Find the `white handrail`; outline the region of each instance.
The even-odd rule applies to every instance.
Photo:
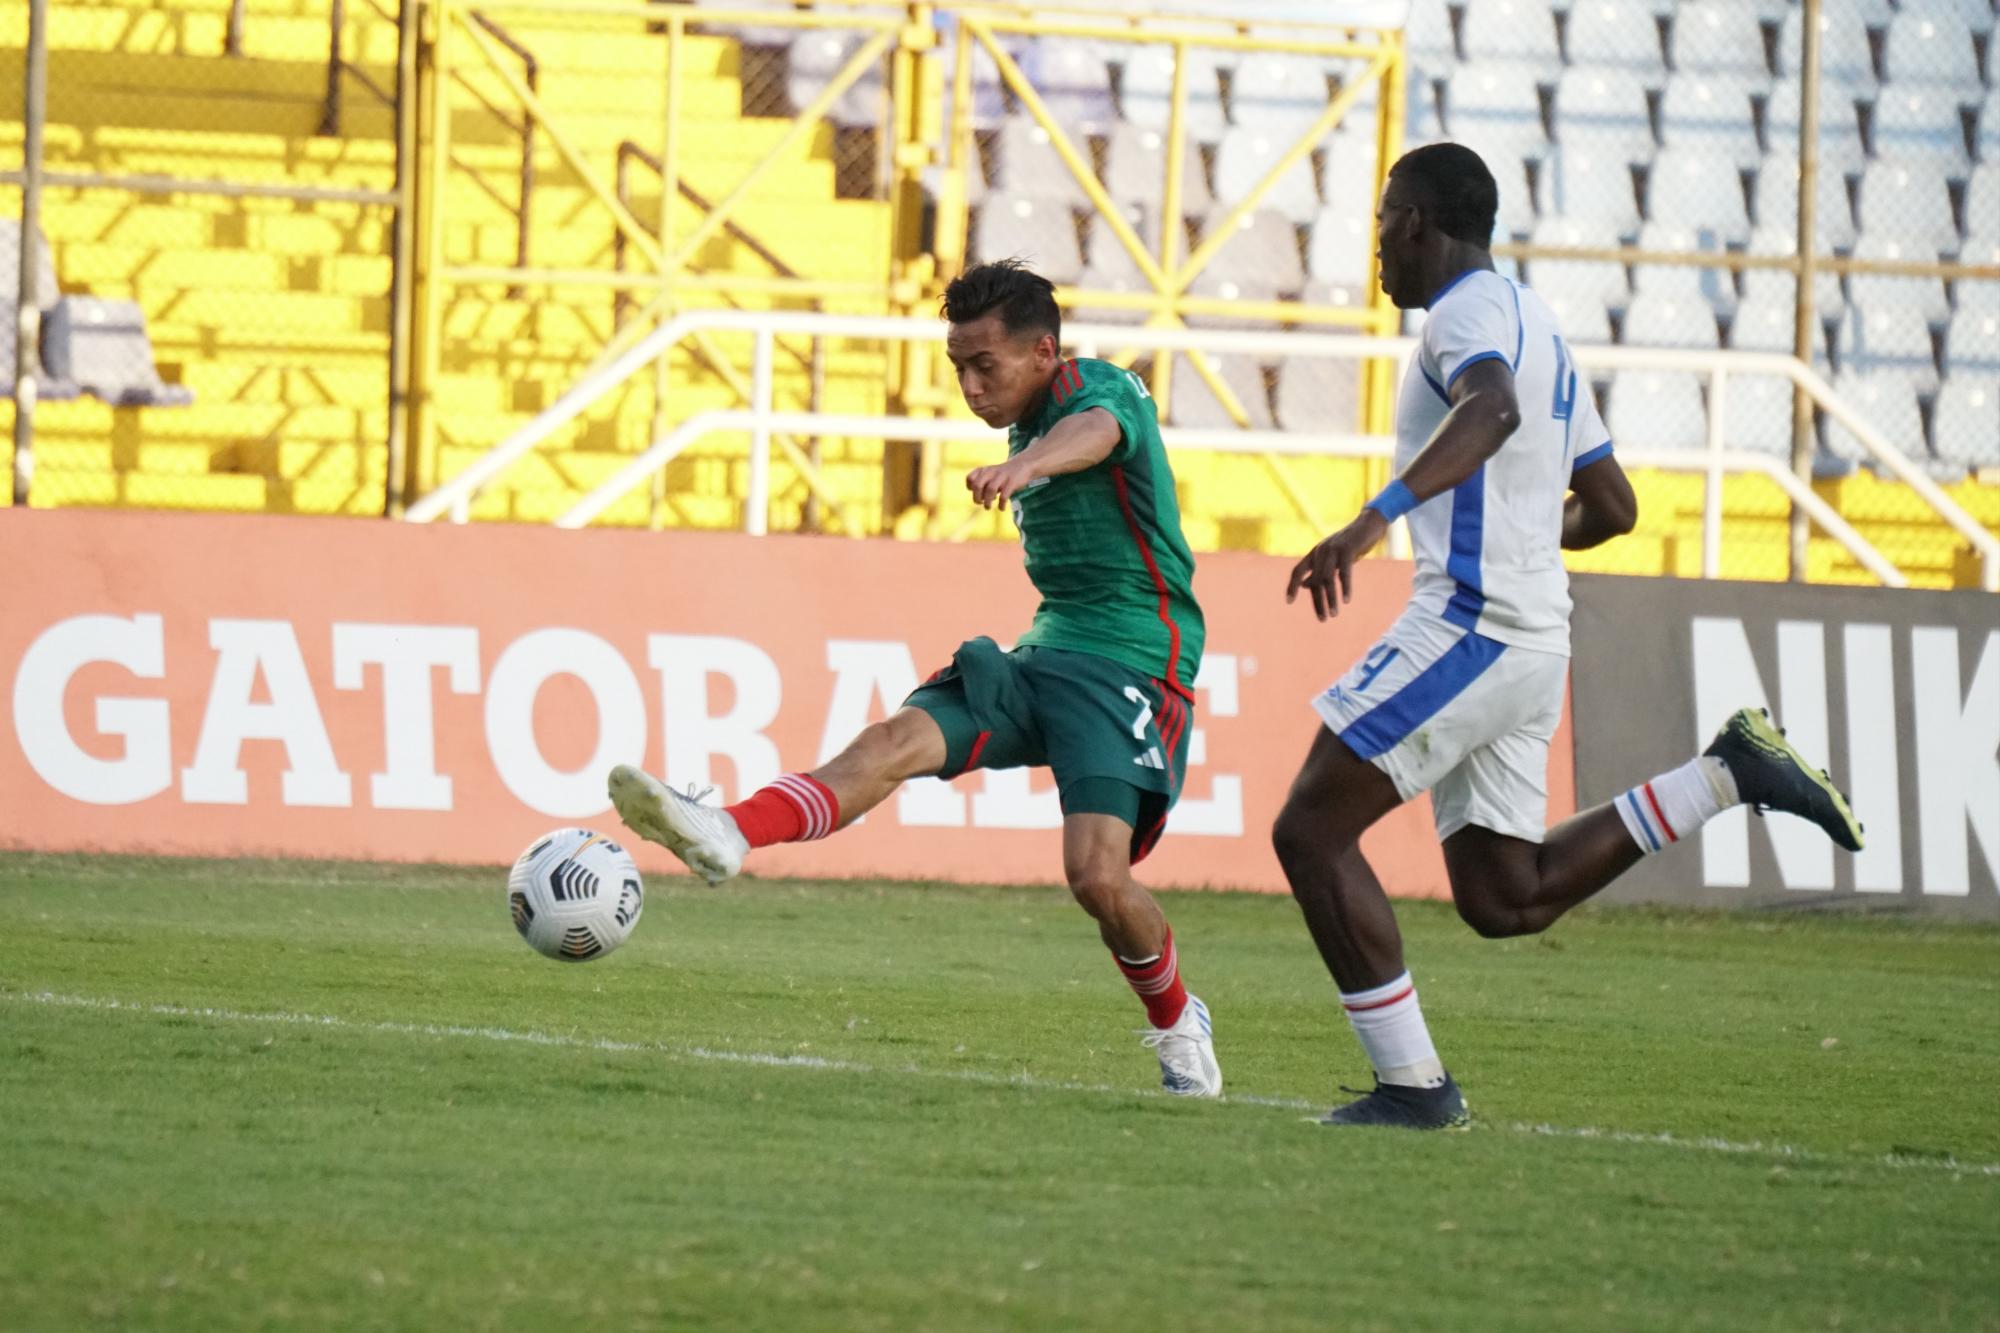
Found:
[[[774,337],[788,334],[884,341],[943,341],[945,324],[933,319],[791,311],[700,310],[681,313],[659,326],[619,356],[586,375],[559,399],[456,476],[407,508],[406,521],[429,522],[447,512],[463,523],[475,498],[513,463],[587,410],[591,404],[694,332],[751,332],[766,373],[754,376],[751,408],[704,412],[681,423],[593,490],[557,521],[564,527],[583,526],[695,439],[717,430],[749,430],[757,440],[751,463],[754,478],[771,431],[929,440],[998,439],[980,424],[961,420],[778,412],[772,409],[768,361]],[[1724,450],[1723,387],[1731,373],[1786,377],[1851,432],[1870,456],[1908,485],[1981,555],[1983,586],[2000,592],[2000,542],[1835,394],[1824,378],[1792,357],[1780,354],[1580,345],[1571,349],[1579,367],[1691,372],[1711,379],[1708,449],[1698,455],[1620,449],[1629,462],[1640,457],[1705,460],[1703,573],[1712,578],[1719,568],[1720,476],[1724,470],[1768,475],[1872,571],[1881,557],[1814,492],[1774,459]],[[1102,346],[1151,350],[1405,360],[1416,347],[1415,339],[1332,333],[1223,330],[1080,324],[1065,327],[1065,343],[1089,353]],[[1162,432],[1169,445],[1235,453],[1385,457],[1391,450],[1387,437],[1268,431],[1189,431],[1170,428]],[[752,503],[745,527],[760,532],[762,504]]]

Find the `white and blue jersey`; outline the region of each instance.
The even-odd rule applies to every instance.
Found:
[[[1501,359],[1513,372],[1521,424],[1493,458],[1453,491],[1432,497],[1408,515],[1416,567],[1412,607],[1507,645],[1568,654],[1571,601],[1560,549],[1563,507],[1573,471],[1608,454],[1610,442],[1587,381],[1578,376],[1553,313],[1533,292],[1489,270],[1471,270],[1454,279],[1433,298],[1398,401],[1395,470],[1400,475],[1429,441],[1450,409],[1449,391],[1471,365]]]
[[[1560,546],[1564,505],[1573,471],[1606,456],[1612,447],[1587,383],[1578,376],[1552,312],[1534,293],[1488,270],[1463,273],[1434,297],[1398,401],[1396,469],[1400,475],[1427,444],[1450,409],[1449,390],[1471,365],[1498,359],[1512,370],[1521,423],[1497,453],[1463,484],[1408,513],[1416,566],[1412,599],[1405,612],[1361,661],[1313,701],[1317,713],[1351,751],[1390,776],[1403,800],[1428,790],[1441,839],[1471,824],[1535,843],[1544,836],[1548,747],[1560,722],[1567,679],[1571,601]]]

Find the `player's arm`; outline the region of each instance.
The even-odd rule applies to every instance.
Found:
[[[1565,500],[1561,546],[1566,549],[1587,549],[1632,531],[1636,524],[1637,502],[1631,483],[1607,445],[1601,456],[1574,470],[1571,477],[1571,492]]]
[[[1302,587],[1310,593],[1317,618],[1323,621],[1338,613],[1339,605],[1351,599],[1351,570],[1354,563],[1383,539],[1393,518],[1465,482],[1504,445],[1521,423],[1512,372],[1505,360],[1493,356],[1468,365],[1452,383],[1449,395],[1451,407],[1436,431],[1402,475],[1359,512],[1353,521],[1321,542],[1294,566],[1286,598],[1293,602]]]
[[[1040,479],[1088,470],[1107,459],[1122,439],[1122,430],[1115,415],[1103,408],[1092,408],[1061,418],[1040,440],[1001,463],[975,469],[967,474],[967,486],[981,508],[1007,504],[1014,495]]]

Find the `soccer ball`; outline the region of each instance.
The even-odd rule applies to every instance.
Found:
[[[507,887],[508,906],[517,931],[538,952],[561,961],[585,961],[604,956],[623,944],[636,926],[643,907],[641,877],[628,851],[603,836],[583,828],[564,828],[540,838],[519,857],[511,870]]]

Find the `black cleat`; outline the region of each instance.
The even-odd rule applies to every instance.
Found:
[[[1469,1112],[1461,1092],[1448,1073],[1443,1084],[1435,1088],[1421,1088],[1377,1082],[1373,1090],[1346,1105],[1333,1109],[1318,1122],[1324,1125],[1351,1125],[1389,1127],[1416,1130],[1463,1130],[1470,1126]]]
[[[1731,773],[1741,800],[1760,813],[1776,809],[1816,823],[1836,844],[1852,853],[1863,848],[1863,827],[1855,817],[1844,794],[1834,786],[1828,773],[1813,766],[1771,721],[1767,710],[1744,708],[1732,715],[1703,755],[1719,758]]]

